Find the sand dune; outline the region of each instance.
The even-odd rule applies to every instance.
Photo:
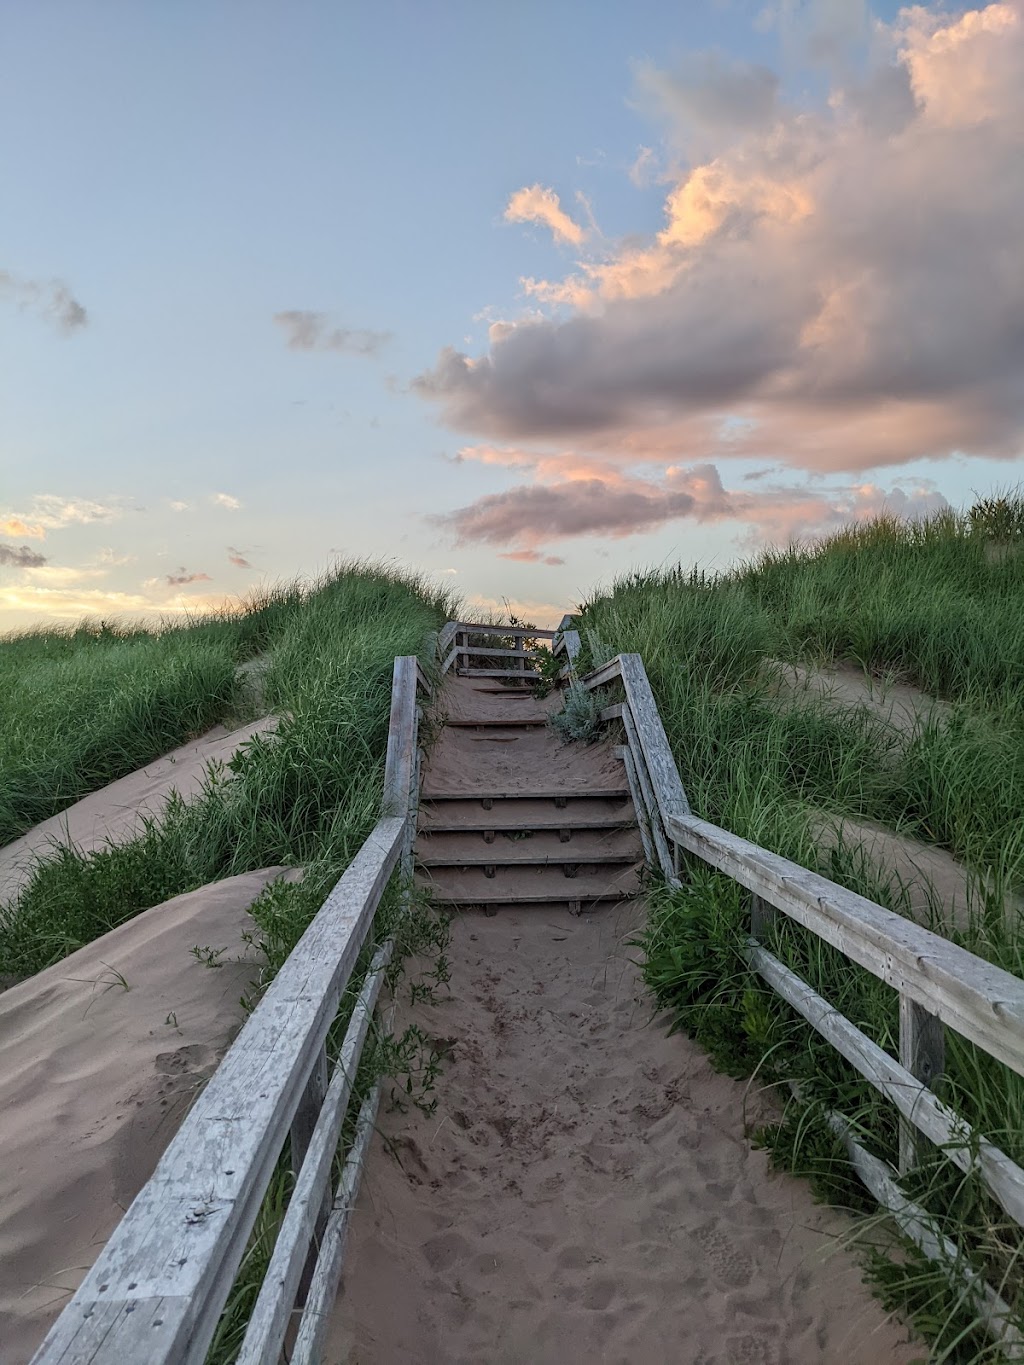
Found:
[[[147,1180],[203,1080],[213,1071],[245,1017],[239,1000],[257,976],[259,957],[241,938],[254,925],[247,909],[269,880],[298,873],[271,868],[226,879],[154,907],[0,997],[0,1357],[5,1365],[27,1361],[143,1183]],[[206,966],[192,948],[212,949],[217,966]]]
[[[210,762],[227,762],[242,743],[250,737],[276,727],[276,717],[268,717],[231,731],[219,725],[197,739],[170,752],[137,772],[120,779],[87,796],[0,849],[0,902],[15,898],[30,878],[33,865],[55,845],[70,842],[85,851],[130,839],[141,828],[144,817],[159,815],[173,790],[187,798],[199,792]]]

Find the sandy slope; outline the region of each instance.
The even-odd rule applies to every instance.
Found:
[[[0,849],[0,902],[14,898],[28,881],[32,867],[55,844],[71,842],[85,851],[130,839],[141,827],[144,816],[158,815],[173,790],[188,798],[199,791],[210,762],[227,762],[242,742],[254,735],[275,728],[276,717],[268,717],[229,732],[219,725],[197,740],[176,749],[137,772],[124,777],[87,796],[59,814],[43,822],[18,839]]]
[[[272,868],[226,879],[158,905],[0,996],[0,1358],[5,1365],[27,1361],[174,1134],[199,1084],[213,1071],[245,1016],[239,1000],[258,972],[257,955],[243,943],[242,934],[254,927],[247,909],[265,885],[284,870]],[[195,946],[221,951],[216,968],[203,965],[191,951]]]
[[[922,1357],[863,1286],[853,1256],[836,1241],[852,1232],[848,1218],[814,1204],[806,1184],[769,1172],[767,1157],[751,1148],[744,1126],[756,1120],[758,1103],[741,1084],[716,1073],[701,1050],[650,1019],[650,1003],[625,945],[635,908],[574,919],[566,913],[510,911],[495,918],[464,914],[453,923],[451,999],[404,1011],[449,1053],[434,1114],[382,1112],[353,1221],[345,1281],[334,1317],[325,1365],[427,1365],[437,1362],[555,1365],[597,1360],[612,1365],[878,1365]],[[400,1167],[384,1143],[401,1153]]]

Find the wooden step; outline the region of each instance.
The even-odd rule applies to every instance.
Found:
[[[643,853],[636,830],[574,831],[567,827],[562,831],[553,830],[534,833],[526,831],[497,831],[420,834],[416,846],[416,858],[420,867],[451,867],[551,865],[571,864],[579,867],[603,864],[635,864],[642,859]]]
[[[419,809],[418,828],[424,832],[462,831],[557,830],[569,826],[575,831],[635,827],[635,815],[631,801],[619,797],[609,798],[576,797],[568,795],[563,809],[556,808],[552,801],[528,798],[496,800],[489,811],[484,811],[478,798],[423,798]]]
[[[638,894],[641,887],[639,866],[619,870],[597,869],[572,877],[566,876],[561,867],[541,866],[512,868],[497,868],[495,877],[487,877],[483,868],[454,869],[438,868],[417,875],[417,884],[431,892],[436,903],[448,905],[513,905],[569,902],[572,908],[583,908],[604,901],[621,902]]]
[[[536,671],[505,669],[485,669],[458,667],[456,671],[459,677],[481,677],[504,678],[517,682],[536,682],[540,680],[540,673]]]
[[[629,799],[630,795],[628,787],[624,785],[613,787],[555,788],[546,787],[529,790],[511,791],[500,789],[488,789],[470,792],[454,790],[422,790],[421,801],[471,801],[477,803],[500,801],[557,801],[568,802],[582,798],[591,799],[616,799],[622,801]]]
[[[446,720],[444,724],[446,728],[499,728],[516,729],[526,727],[539,727],[549,725],[547,715],[538,717],[526,717],[510,719],[482,718]],[[526,693],[523,699],[527,699]]]

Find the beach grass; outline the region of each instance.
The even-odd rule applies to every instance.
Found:
[[[732,573],[714,576],[673,569],[630,574],[584,605],[579,620],[588,665],[620,651],[642,654],[694,813],[908,915],[911,906],[902,888],[854,847],[824,847],[818,835],[822,816],[873,821],[952,852],[974,876],[970,913],[953,926],[936,903],[933,928],[1017,975],[1024,976],[1024,943],[1018,910],[1006,899],[1024,888],[1024,562],[1019,553],[1024,502],[1011,496],[917,524],[882,520],[844,531],[820,546],[764,554]],[[751,922],[748,893],[694,858],[685,857],[682,890],[657,889],[640,943],[648,982],[661,1006],[730,1073],[772,1087],[779,1099],[780,1121],[762,1135],[778,1164],[813,1177],[819,1188],[865,1212],[870,1204],[822,1119],[827,1108],[848,1116],[867,1148],[895,1165],[899,1130],[894,1109],[745,965],[741,950]],[[1015,1323],[1024,1331],[1024,1236],[984,1190],[933,1148],[909,1178],[908,1188],[1011,1306]],[[956,1293],[938,1268],[896,1239],[894,1255],[871,1254],[870,1277],[886,1303],[905,1309],[931,1341],[935,1361],[999,1360],[971,1304]],[[866,709],[844,710],[810,694],[782,704],[763,665],[766,658],[818,666],[850,661],[872,674],[911,684],[951,704],[909,735],[882,724]],[[885,1050],[898,1052],[897,993],[781,915],[768,947]],[[949,1030],[942,1097],[989,1139],[1024,1164],[1024,1081]]]

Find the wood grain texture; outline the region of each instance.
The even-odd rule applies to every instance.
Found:
[[[352,1147],[343,1166],[338,1192],[322,1243],[307,1302],[303,1312],[291,1359],[291,1365],[323,1365],[322,1348],[336,1297],[347,1236],[350,1215],[355,1205],[364,1164],[372,1137],[382,1084],[378,1080],[361,1108]]]
[[[262,1365],[267,1361],[276,1361],[283,1347],[304,1264],[325,1195],[329,1194],[329,1181],[358,1064],[387,967],[393,951],[394,939],[388,939],[376,952],[356,1002],[333,1074],[275,1245],[238,1357],[236,1365]],[[327,1218],[317,1240],[323,1244]],[[333,1200],[328,1198],[327,1216],[332,1213]]]
[[[416,744],[416,695],[418,660],[413,655],[395,658],[382,806],[382,814],[407,816],[413,779]]]
[[[943,1025],[940,1020],[912,1000],[901,995],[899,1011],[899,1039],[900,1061],[913,1076],[931,1091],[935,1088],[944,1070],[945,1046]],[[899,1175],[906,1175],[918,1162],[919,1144],[917,1134],[905,1118],[901,1123],[899,1135]]]
[[[997,1147],[975,1131],[903,1065],[889,1055],[773,955],[751,940],[746,950],[747,962],[853,1066],[892,1103],[906,1122],[945,1151],[945,1155],[963,1172],[979,1174],[1005,1212],[1019,1224],[1024,1225],[1024,1171]]]
[[[1024,1075],[1024,981],[907,919],[792,862],[693,816],[683,819],[667,817],[667,833],[681,845],[772,904],[1017,1072]]]
[[[406,827],[405,818],[381,819],[277,975],[163,1155],[153,1176],[140,1192],[34,1358],[35,1364],[118,1365],[137,1360],[156,1365],[202,1362],[229,1292],[274,1166],[384,888],[400,854]]]

